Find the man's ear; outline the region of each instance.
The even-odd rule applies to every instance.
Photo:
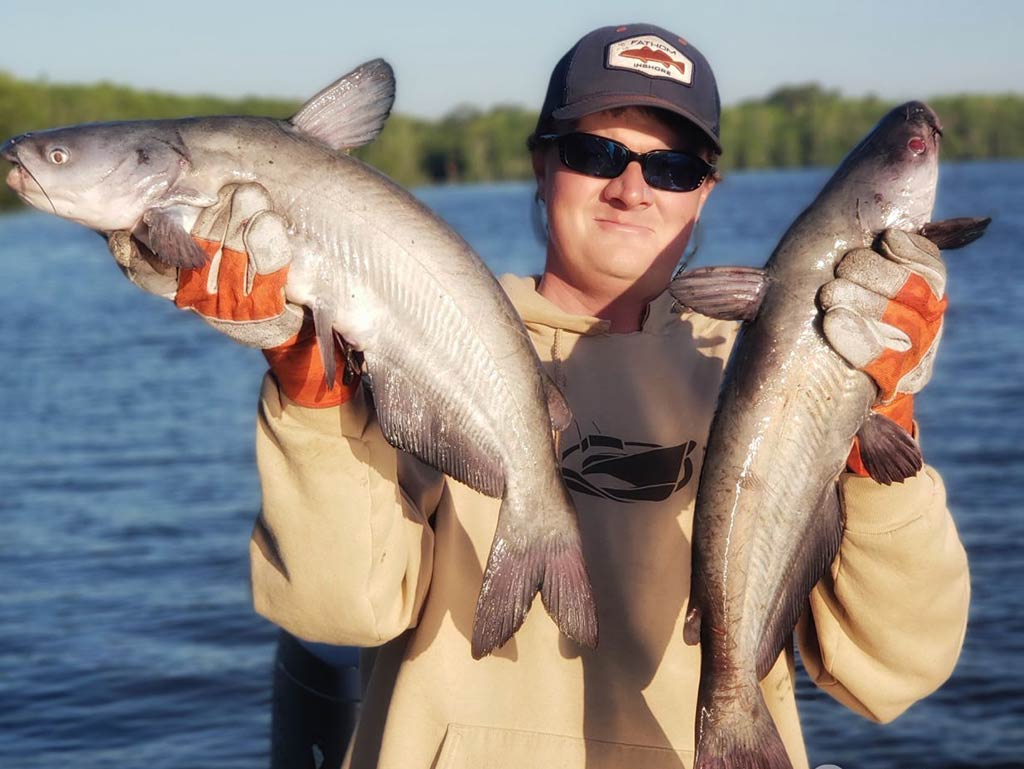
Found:
[[[700,196],[697,209],[695,213],[695,220],[699,218],[702,210],[711,192],[716,185],[716,181],[714,177],[710,176],[705,181],[700,190]]]
[[[543,189],[546,181],[546,171],[547,153],[546,148],[539,147],[531,150],[531,161],[537,185],[539,191]]]

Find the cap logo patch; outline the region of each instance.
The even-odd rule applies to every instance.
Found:
[[[630,70],[651,77],[671,79],[686,85],[692,85],[693,71],[693,62],[677,49],[658,36],[646,35],[630,38],[611,44],[608,49],[607,67]]]

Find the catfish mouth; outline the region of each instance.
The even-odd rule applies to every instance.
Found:
[[[30,186],[27,180],[31,179],[32,182],[49,204],[55,215],[57,211],[51,199],[37,179],[26,167],[16,160],[11,160],[13,167],[7,175],[5,180],[7,184],[24,202],[33,207],[37,207],[30,198]]]
[[[29,189],[29,180],[30,178],[45,196],[41,186],[22,164],[16,160],[11,160],[13,166],[6,176],[5,181],[9,188],[15,192],[19,197],[27,203],[30,202],[27,197]]]
[[[15,148],[18,141],[21,137],[15,137],[4,143],[0,148],[0,157],[13,163],[17,164],[18,160]]]
[[[23,193],[24,183],[24,178],[21,165],[14,161],[14,165],[8,173],[5,180],[7,185],[18,194]]]
[[[31,179],[46,200],[55,215],[57,215],[57,210],[52,200],[38,180],[20,160],[16,150],[16,146],[20,140],[26,138],[30,134],[25,134],[9,140],[0,147],[0,157],[12,163],[13,167],[7,175],[5,180],[8,186],[24,201],[31,206],[35,207],[28,195],[28,184],[27,179]]]
[[[19,194],[23,193],[24,181],[23,167],[19,161],[15,148],[17,142],[17,138],[7,141],[0,149],[0,157],[12,163],[13,167],[6,176],[6,182],[9,187]]]

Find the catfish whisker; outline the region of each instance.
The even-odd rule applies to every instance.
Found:
[[[23,163],[18,165],[25,171],[36,184],[50,205],[54,215],[60,216],[59,215],[50,197],[36,177],[32,173]]]

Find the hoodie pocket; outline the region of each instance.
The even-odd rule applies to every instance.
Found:
[[[449,724],[434,769],[536,769],[543,766],[571,769],[683,769],[692,765],[692,753],[664,748],[585,739],[544,733],[460,724]]]

